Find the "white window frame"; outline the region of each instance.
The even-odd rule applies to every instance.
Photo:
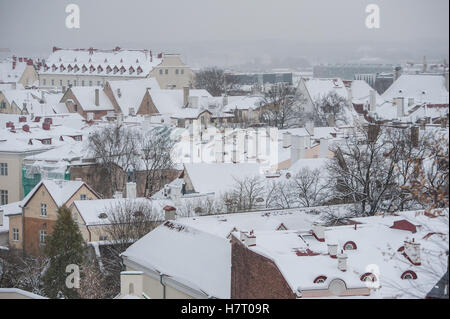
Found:
[[[4,205],[8,204],[8,190],[0,190],[0,205]]]
[[[80,200],[87,200],[87,195],[85,194],[80,194]]]
[[[41,229],[39,233],[39,243],[41,244],[45,244],[46,241],[47,231],[43,229]]]
[[[8,176],[8,163],[0,163],[0,175],[3,176]]]
[[[19,229],[17,228],[13,228],[12,233],[12,240],[15,242],[19,241]]]
[[[40,216],[46,217],[47,215],[47,204],[43,203],[41,203],[41,207]]]

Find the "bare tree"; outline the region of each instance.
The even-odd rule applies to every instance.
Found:
[[[333,91],[319,98],[313,103],[313,111],[311,115],[312,119],[316,126],[323,127],[330,126],[330,119],[337,123],[344,124],[349,124],[347,119],[345,115],[345,109],[347,106],[347,100]]]
[[[226,193],[223,197],[224,202],[227,207],[227,212],[235,212],[242,211],[251,210],[257,207],[257,203],[264,200],[264,190],[265,186],[259,176],[254,177],[248,177],[241,179],[235,179],[235,185],[232,190]]]
[[[106,278],[101,272],[95,262],[91,261],[83,264],[81,268],[80,290],[79,291],[80,297],[84,299],[104,299],[108,297],[108,291],[106,283]]]
[[[143,132],[141,136],[141,144],[139,154],[145,169],[146,178],[145,191],[145,196],[150,196],[157,191],[161,183],[162,176],[166,170],[172,169],[173,165],[171,154],[175,142],[171,137],[171,130],[166,128],[155,128],[147,132]]]
[[[196,73],[194,86],[198,89],[204,89],[208,91],[212,96],[221,96],[225,92],[226,88],[226,84],[225,75],[223,70],[215,67],[212,67],[203,69]]]
[[[106,255],[102,257],[105,273],[109,280],[109,284],[114,291],[118,291],[120,287],[120,272],[124,270],[124,266],[120,254],[128,248],[133,243],[144,236],[160,224],[163,219],[161,212],[155,211],[149,200],[144,200],[140,199],[136,200],[125,199],[112,206],[105,212],[109,221],[109,225],[105,227],[104,232],[108,239],[109,244],[105,246]]]
[[[117,190],[123,190],[126,182],[126,174],[122,174],[137,165],[138,142],[138,135],[135,130],[116,124],[112,124],[96,130],[89,135],[89,146],[93,157],[97,162],[106,172],[105,180],[106,184],[110,186],[110,193],[113,193]]]
[[[323,205],[326,201],[327,195],[327,184],[320,169],[316,169],[312,170],[308,168],[302,168],[298,173],[294,175],[290,183],[293,195],[292,197],[292,201],[296,206],[301,207],[308,207],[319,206]]]
[[[296,120],[300,118],[301,110],[300,105],[303,98],[300,93],[298,93],[294,87],[288,84],[280,83],[281,84],[273,85],[264,95],[260,115],[260,121],[268,125],[283,129],[300,124]]]

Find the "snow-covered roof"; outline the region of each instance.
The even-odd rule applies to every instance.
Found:
[[[355,104],[367,104],[367,106],[370,102],[370,90],[374,90],[366,81],[362,80],[353,80],[351,84],[352,99],[352,103]],[[376,103],[380,103],[381,101],[381,97],[375,90],[376,102]]]
[[[74,49],[59,49],[52,52],[45,62],[44,67],[40,69],[40,74],[60,74],[96,76],[120,77],[128,76],[146,78],[154,68],[162,62],[162,58],[152,54],[152,52],[147,50],[120,50]]]
[[[25,206],[42,184],[48,191],[58,207],[63,205],[82,187],[85,183],[81,181],[55,180],[42,180],[33,188],[21,202],[21,206]]]
[[[441,75],[424,75],[420,74],[416,75],[407,74],[403,74],[381,95],[383,101],[392,101],[394,98],[403,97],[407,100],[409,98],[414,98],[415,103],[440,104],[449,104],[449,93],[445,86],[445,78]]]
[[[304,78],[304,83],[309,95],[314,102],[332,92],[334,92],[339,96],[345,99],[348,99],[348,92],[343,82],[340,78]]]
[[[114,110],[114,106],[113,106],[111,101],[105,93],[102,87],[95,87],[97,86],[89,87],[82,87],[78,86],[70,88],[73,93],[80,104],[84,111],[97,111]],[[99,93],[99,98],[98,105],[95,105],[95,99],[96,89]]]
[[[13,69],[13,61],[11,60],[0,61],[0,83],[3,82],[7,83],[10,82],[17,82],[20,80],[27,65],[27,62],[22,62],[16,61]]]
[[[239,110],[243,110],[256,109],[260,107],[264,100],[263,97],[259,96],[228,96],[228,104],[224,106],[223,111],[226,112],[232,112],[236,109]]]
[[[159,90],[160,88],[155,78],[147,78],[145,79],[134,80],[116,81],[110,81],[108,82],[110,86],[113,93],[115,99],[119,105],[122,111],[122,113],[128,115],[130,110],[130,108],[134,108],[135,112],[137,112],[147,90]]]
[[[236,180],[240,180],[246,177],[252,178],[260,175],[260,165],[256,163],[186,163],[184,165],[185,169],[196,192],[201,193],[214,193],[218,194],[229,190],[235,186]]]

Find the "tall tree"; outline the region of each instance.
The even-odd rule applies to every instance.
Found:
[[[69,298],[79,298],[79,293],[76,288],[67,286],[66,281],[70,273],[66,272],[67,266],[72,265],[76,267],[81,267],[85,258],[85,245],[80,231],[73,219],[70,211],[67,207],[63,206],[58,209],[58,217],[52,233],[47,238],[45,249],[45,253],[49,260],[49,266],[43,278],[46,295],[51,298],[56,298],[60,297]]]
[[[208,91],[212,96],[221,96],[225,92],[226,84],[225,75],[223,70],[215,67],[212,67],[203,69],[196,73],[195,78],[194,86],[198,89],[204,89]]]

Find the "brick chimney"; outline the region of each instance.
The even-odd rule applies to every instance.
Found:
[[[342,249],[341,252],[341,253],[337,255],[338,263],[338,269],[342,271],[342,272],[346,272],[347,270],[347,261],[348,257],[347,254],[344,253]]]
[[[164,211],[165,221],[174,220],[176,219],[176,208],[172,206],[166,205],[163,209]]]
[[[331,258],[337,258],[338,248],[338,244],[336,243],[329,243],[327,244],[328,250],[328,254],[329,254]]]

